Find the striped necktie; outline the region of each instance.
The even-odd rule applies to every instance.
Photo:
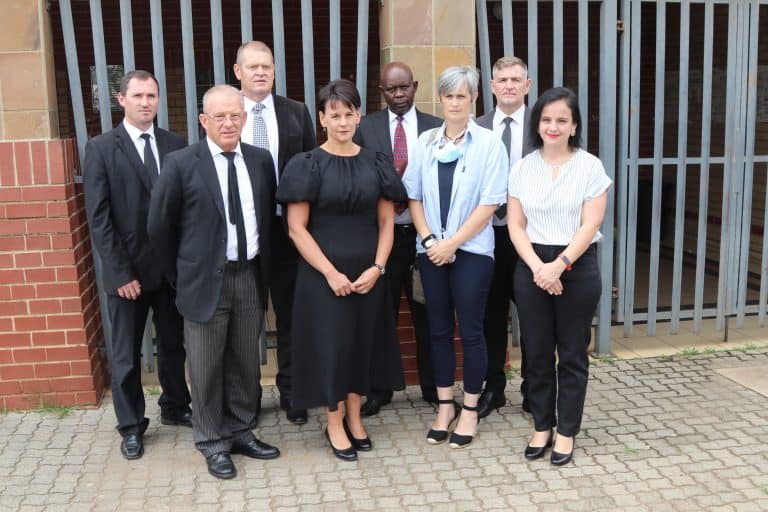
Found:
[[[399,177],[402,178],[407,166],[408,160],[408,152],[406,136],[403,125],[403,116],[397,116],[397,124],[394,135],[393,154],[393,158],[395,169]],[[407,203],[397,202],[395,205],[395,211],[398,216],[403,213],[407,207]]]

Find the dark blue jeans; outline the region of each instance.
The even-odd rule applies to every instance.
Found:
[[[476,394],[481,392],[487,369],[487,354],[484,333],[484,313],[493,272],[494,263],[492,257],[466,252],[459,250],[453,263],[438,267],[431,263],[425,253],[419,255],[422,281],[425,296],[430,333],[435,383],[437,387],[452,387],[455,379],[456,357],[454,340],[455,324],[458,319],[463,352],[464,389],[467,393]]]

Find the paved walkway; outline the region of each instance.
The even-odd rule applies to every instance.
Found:
[[[219,481],[208,475],[203,458],[193,449],[190,429],[159,425],[159,408],[150,396],[147,413],[152,422],[146,436],[146,453],[142,459],[130,462],[121,458],[111,403],[107,399],[98,409],[70,411],[61,419],[53,411],[0,414],[0,511],[60,510],[64,511],[265,510],[458,510],[575,511],[768,510],[768,398],[732,379],[717,370],[762,367],[768,374],[768,349],[680,357],[621,360],[593,365],[582,434],[578,435],[574,464],[554,469],[546,459],[527,463],[521,454],[532,426],[530,417],[520,411],[515,379],[508,388],[509,405],[480,423],[479,438],[463,452],[426,444],[425,435],[434,411],[418,399],[418,388],[410,388],[366,425],[377,448],[354,464],[334,460],[321,433],[320,411],[312,411],[309,424],[299,427],[290,424],[276,410],[275,390],[267,389],[262,420],[256,436],[281,447],[283,457],[267,463],[234,456],[240,473],[235,480]]]

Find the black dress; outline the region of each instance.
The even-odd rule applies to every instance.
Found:
[[[404,379],[390,297],[384,278],[380,278],[368,293],[337,297],[330,288],[324,276],[300,258],[297,274],[292,319],[292,407],[300,409],[323,406],[336,410],[338,402],[346,399],[348,393],[367,394],[370,389],[404,389]],[[277,190],[277,200],[282,203],[310,202],[309,232],[335,268],[353,282],[374,263],[378,241],[377,203],[381,197],[396,201],[406,201],[406,192],[389,159],[385,155],[363,148],[357,156],[335,156],[318,147],[312,151],[294,156],[285,168]]]

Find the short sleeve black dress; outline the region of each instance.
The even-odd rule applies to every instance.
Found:
[[[363,295],[354,293],[345,297],[336,297],[323,276],[300,257],[297,273],[291,330],[292,364],[292,407],[300,409],[323,406],[336,410],[338,402],[346,399],[348,393],[367,394],[370,389],[404,389],[404,380],[391,303],[384,277],[379,279],[371,291]],[[327,258],[353,282],[374,263],[378,240],[377,203],[381,197],[396,201],[406,201],[406,192],[389,159],[385,155],[363,148],[357,156],[337,156],[318,148],[296,156],[286,166],[277,190],[277,202],[310,202],[309,231]]]

